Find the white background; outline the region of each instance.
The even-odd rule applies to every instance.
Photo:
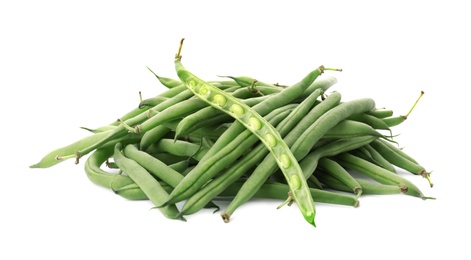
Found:
[[[459,1],[326,1],[172,1],[49,1],[4,1],[0,2],[0,62],[2,157],[0,192],[0,259],[177,259],[201,257],[208,259],[239,259],[243,257],[323,259],[418,259],[449,257],[456,259],[469,259],[470,219],[469,208],[469,130],[467,126],[469,107],[470,69],[469,10]],[[166,220],[148,201],[127,201],[89,181],[83,171],[83,164],[76,165],[70,160],[48,169],[29,169],[48,152],[87,135],[79,126],[97,127],[109,123],[138,104],[141,90],[145,99],[165,90],[147,70],[146,65],[163,76],[176,78],[172,60],[181,37],[187,38],[182,53],[185,66],[204,79],[213,79],[222,74],[251,76],[263,81],[292,84],[320,65],[342,68],[343,72],[326,72],[339,80],[332,89],[341,92],[344,100],[366,97],[374,98],[378,106],[392,109],[398,114],[406,113],[422,89],[426,93],[406,123],[393,129],[403,147],[432,173],[435,187],[430,189],[424,179],[401,172],[430,196],[437,197],[436,201],[425,201],[403,195],[361,197],[361,207],[355,208],[317,204],[316,229],[305,223],[295,206],[275,210],[279,202],[265,201],[250,202],[237,210],[229,224],[224,224],[219,215],[207,211],[187,217],[188,222]]]

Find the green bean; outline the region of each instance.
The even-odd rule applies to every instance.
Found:
[[[306,98],[314,91],[317,89],[321,89],[324,93],[331,87],[335,84],[337,83],[337,79],[335,77],[331,76],[327,76],[322,78],[318,78],[307,87],[299,96],[295,101],[296,102],[300,102]]]
[[[202,188],[189,198],[182,208],[181,214],[192,214],[188,212],[195,212],[199,210],[198,205],[203,205],[208,201],[222,192],[230,185],[238,179],[259,161],[265,157],[268,151],[262,143],[250,151],[241,159],[236,163],[229,167],[225,172]],[[304,118],[323,90],[318,89],[311,94],[308,99],[307,99],[293,110],[282,122],[277,125],[276,129],[280,134],[282,136],[286,135],[299,121]]]
[[[308,184],[311,188],[320,189],[321,189],[322,191],[323,187],[321,183],[317,178],[316,176],[312,175],[307,179]]]
[[[390,117],[381,119],[385,122],[386,126],[387,125],[390,127],[396,126],[402,123],[408,118],[410,114],[413,110],[422,96],[424,95],[424,93],[422,90],[418,98],[413,105],[409,111],[406,115],[402,115],[397,117]]]
[[[238,207],[250,199],[261,186],[277,168],[273,160],[272,156],[266,156],[263,160],[252,173],[241,188],[239,192],[221,215],[224,221],[228,222],[231,216]],[[288,146],[295,143],[302,134],[324,114],[336,107],[339,103],[341,98],[341,94],[337,92],[334,92],[318,105],[313,108],[286,136],[284,139]],[[291,150],[296,154],[296,150]]]
[[[335,155],[353,150],[368,144],[377,138],[375,136],[364,136],[342,139],[337,140],[319,148],[314,150],[308,154],[300,161],[300,165],[303,171],[304,177],[306,180],[314,172],[317,167],[320,158],[331,156],[335,156]]]
[[[166,152],[158,152],[154,153],[148,153],[151,155],[161,161],[167,165],[169,165],[180,162],[185,160],[188,161],[189,165],[191,163],[195,163],[195,161],[191,159],[193,158],[188,158],[188,156],[182,156],[176,155]]]
[[[378,118],[384,118],[389,117],[393,115],[393,111],[389,109],[383,109],[377,108],[373,110],[366,113],[368,114]]]
[[[172,130],[163,125],[159,125],[151,129],[144,133],[140,141],[139,148],[141,150],[146,151],[148,147],[162,138]]]
[[[343,167],[334,160],[324,157],[319,160],[319,167],[324,170],[326,173],[335,178],[350,188],[350,192],[351,191],[359,197],[362,193],[362,187],[357,180],[350,175]],[[319,171],[315,171],[313,176],[319,179],[316,173]]]
[[[430,173],[426,171],[424,167],[417,163],[411,161],[397,153],[381,142],[371,142],[371,146],[376,150],[388,161],[392,164],[396,166],[412,173],[416,175],[419,175],[427,179],[431,187],[433,187],[433,184],[430,178]]]
[[[178,172],[182,174],[183,176],[183,172],[185,172],[189,167],[189,163],[188,159],[173,163],[169,165],[168,166]]]
[[[375,129],[384,130],[388,130],[391,134],[391,130],[389,126],[383,120],[372,115],[368,114],[368,110],[366,113],[360,113],[352,115],[348,118],[348,119],[361,122],[369,125]]]
[[[207,153],[208,149],[201,146],[201,144],[190,143],[185,141],[179,140],[175,141],[171,139],[162,139],[151,145],[146,151],[151,153],[156,152],[167,152],[178,156],[182,156],[191,157],[199,161],[200,161],[203,156]]]
[[[149,172],[156,177],[161,180],[173,187],[176,187],[180,181],[185,177],[167,165],[149,154],[145,152],[138,150],[135,145],[130,144],[125,146],[124,151],[124,156],[130,159],[135,161],[143,167]]]
[[[78,150],[88,147],[101,140],[109,134],[106,132],[100,132],[102,133],[93,134],[85,137],[75,142],[63,147],[58,148],[52,151],[47,154],[37,163],[30,166],[30,168],[45,168],[50,167],[57,164],[61,162],[61,160],[58,160],[57,157],[60,154],[74,154]]]
[[[141,109],[147,107],[149,108],[154,107],[163,102],[167,100],[169,98],[158,96],[154,96],[156,97],[148,98],[143,100],[139,103],[138,108]]]
[[[345,119],[337,124],[324,134],[322,138],[334,138],[338,139],[343,138],[349,138],[368,135],[377,137],[387,139],[387,137],[377,131],[368,124],[353,120]]]
[[[402,189],[405,194],[412,196],[418,197],[424,199],[433,199],[433,198],[424,196],[418,187],[408,180],[400,176],[381,167],[360,158],[352,155],[348,153],[342,153],[342,154],[335,156],[335,160],[344,167],[349,168],[370,178],[380,183],[388,185],[396,185]]]
[[[169,78],[159,76],[153,71],[148,67],[147,68],[159,81],[162,85],[170,89],[183,85],[183,83],[177,80]]]
[[[97,128],[95,128],[93,129],[85,127],[80,127],[80,128],[96,134],[97,133],[106,132],[114,129],[115,128],[117,127],[113,125],[105,125]]]
[[[171,99],[181,94],[186,91],[186,87],[182,84],[182,85],[174,87],[158,95],[158,96],[163,97],[170,99]]]
[[[370,144],[364,146],[364,149],[367,150],[370,156],[375,163],[380,166],[392,172],[396,172],[396,170],[394,166],[387,160],[375,149]],[[374,142],[378,141],[379,140],[375,140]]]
[[[121,150],[122,148],[121,143],[117,143],[115,147],[113,156],[115,160],[115,162],[123,172],[124,172],[138,185],[147,196],[151,202],[155,205],[160,205],[169,198],[168,194],[162,187],[158,181],[144,168],[136,162],[124,156]],[[160,207],[159,210],[168,218],[186,220],[180,216],[176,205],[169,205],[164,207]]]
[[[105,188],[112,189],[114,184],[120,186],[128,185],[135,182],[132,179],[125,175],[117,174],[110,173],[101,169],[101,165],[103,165],[109,158],[113,156],[114,151],[114,147],[106,147],[95,150],[87,159],[84,166],[85,172],[88,178],[95,184]]]
[[[183,117],[196,111],[207,106],[207,105],[204,101],[197,99],[189,99],[180,102],[169,107],[161,111],[156,111],[152,109],[150,110],[151,114],[156,113],[156,114],[152,116],[141,124],[135,127],[136,132],[144,133],[166,122],[171,121]]]
[[[238,85],[243,88],[248,90],[252,93],[254,94],[267,95],[277,93],[281,91],[282,89],[272,84],[261,82],[253,78],[245,76],[240,76],[236,77],[230,76],[221,76],[219,77],[231,78]]]
[[[362,191],[361,195],[367,195],[365,194],[374,195],[379,195],[398,194],[405,193],[405,190],[402,190],[400,186],[394,185],[389,185],[381,184],[377,182],[370,181],[359,178],[354,178],[356,182],[360,185]],[[353,192],[350,186],[347,186],[346,184],[325,171],[326,170],[318,169],[315,174],[321,182],[329,188],[335,190],[349,192]]]
[[[412,157],[408,154],[406,153],[401,149],[400,149],[396,146],[384,140],[377,140],[382,143],[388,147],[393,151],[403,157],[413,162],[418,164],[418,162]]]
[[[283,89],[279,87],[269,83],[261,82],[253,78],[245,76],[240,76],[236,77],[230,76],[219,76],[222,77],[231,78],[235,82],[241,87],[246,88],[255,94],[267,95],[277,93],[279,92]]]

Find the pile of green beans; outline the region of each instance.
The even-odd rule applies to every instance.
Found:
[[[433,186],[429,171],[399,147],[392,133],[392,128],[403,123],[422,96],[423,92],[406,115],[395,116],[392,109],[377,108],[372,97],[346,101],[338,91],[328,91],[337,81],[335,77],[321,75],[326,71],[341,71],[323,66],[316,68],[295,84],[287,86],[262,82],[250,77],[223,76],[220,81],[204,81],[183,67],[181,60],[182,40],[174,61],[178,79],[162,77],[150,70],[167,90],[153,97],[139,101],[134,108],[117,120],[94,129],[83,127],[90,135],[50,152],[30,168],[47,168],[69,159],[75,159],[76,165],[83,159],[86,176],[95,184],[106,188],[125,199],[134,200],[148,200],[168,218],[180,220],[205,208],[220,210],[217,201],[230,199],[230,203],[221,213],[222,220],[229,222],[236,209],[253,198],[279,199],[281,206],[295,203],[307,222],[315,227],[315,203],[323,203],[359,207],[359,197],[369,195],[405,194],[423,199],[434,199],[424,195],[416,185],[402,175],[406,172],[423,177]]]

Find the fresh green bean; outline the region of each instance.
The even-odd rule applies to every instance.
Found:
[[[343,167],[334,160],[324,157],[319,160],[319,168],[323,169],[325,172],[338,180],[350,188],[350,192],[351,191],[359,197],[363,193],[362,187],[357,180],[350,175]],[[314,176],[319,179],[316,173],[319,171],[315,171],[313,175]]]
[[[387,185],[359,178],[354,178],[355,180],[360,186],[362,190],[361,196],[368,194],[371,195],[378,195],[399,194],[407,192],[400,187],[395,185]],[[349,192],[353,192],[350,186],[348,186],[343,182],[336,178],[332,175],[324,170],[318,169],[315,174],[321,182],[329,188],[335,190]]]
[[[176,187],[180,181],[185,177],[156,158],[145,152],[138,150],[135,145],[130,144],[125,146],[124,151],[124,156],[136,162],[146,169],[150,173],[159,179],[163,181],[173,187]]]
[[[368,151],[369,154],[373,161],[378,165],[392,172],[396,172],[396,170],[394,166],[387,160],[375,149],[369,144],[367,145],[366,144],[363,148]],[[374,142],[378,141],[376,138],[376,140],[372,142]]]
[[[388,147],[390,149],[396,153],[397,153],[401,156],[417,164],[419,163],[412,157],[408,154],[403,151],[403,150],[392,144],[384,140],[379,139],[378,141],[382,143]]]
[[[153,71],[148,67],[147,68],[159,81],[162,85],[170,89],[183,85],[183,83],[177,80],[160,76],[159,76]]]
[[[334,138],[338,139],[343,138],[349,138],[368,135],[376,137],[381,138],[387,139],[387,137],[377,131],[368,124],[357,121],[345,119],[340,122],[324,134],[322,138]]]
[[[384,130],[388,130],[391,134],[391,130],[389,126],[381,119],[369,114],[368,111],[365,113],[360,113],[352,115],[348,118],[348,119],[361,122],[369,125],[375,129]]]
[[[151,129],[144,133],[140,141],[139,148],[141,150],[146,151],[148,147],[162,138],[172,130],[163,125],[159,125]]]
[[[106,132],[114,129],[115,128],[117,127],[113,125],[105,125],[97,128],[95,128],[93,129],[85,127],[80,127],[80,128],[96,134],[97,133]]]
[[[368,136],[362,136],[350,138],[339,139],[319,148],[314,150],[308,154],[300,161],[300,165],[303,171],[304,177],[306,179],[310,177],[317,167],[320,158],[331,156],[335,156],[335,155],[353,150],[368,144],[377,138],[377,137],[366,135]]]
[[[84,166],[85,172],[88,178],[95,184],[108,189],[113,189],[113,185],[124,186],[135,182],[132,179],[125,175],[118,174],[105,171],[101,167],[107,160],[113,156],[114,151],[114,147],[106,147],[95,150],[87,159]]]
[[[199,144],[192,143],[181,140],[177,140],[175,141],[171,139],[165,139],[161,139],[152,145],[146,151],[151,153],[158,152],[165,152],[179,156],[191,157],[199,161],[200,161],[203,156],[207,153],[208,149],[203,147]]]
[[[371,142],[371,146],[388,161],[392,164],[396,166],[412,173],[416,175],[419,175],[427,179],[431,187],[433,187],[433,183],[430,178],[430,173],[426,171],[422,165],[413,162],[395,152],[383,143],[381,142]]]
[[[149,199],[155,205],[159,205],[163,203],[169,198],[168,194],[162,187],[158,181],[143,167],[136,162],[124,156],[121,150],[122,148],[121,143],[117,143],[114,149],[114,153],[113,155],[115,162],[123,172],[124,172],[139,186]],[[166,205],[168,206],[158,208],[167,218],[186,220],[180,216],[176,205]]]
[[[400,176],[381,167],[360,158],[352,155],[348,153],[342,153],[342,154],[335,156],[335,160],[344,167],[349,168],[366,176],[371,178],[376,181],[388,185],[397,185],[403,190],[405,194],[412,196],[418,197],[424,199],[433,199],[433,198],[424,196],[418,187],[408,180]]]
[[[138,108],[140,109],[148,107],[149,109],[156,106],[161,103],[167,100],[168,98],[160,96],[156,96],[154,97],[148,98],[143,100],[139,103]]]
[[[393,115],[393,111],[389,109],[375,108],[377,109],[375,109],[371,111],[367,112],[368,114],[374,116],[378,118],[384,118],[389,117]]]

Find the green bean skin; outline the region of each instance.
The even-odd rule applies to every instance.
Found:
[[[124,156],[121,150],[122,148],[121,143],[117,143],[115,147],[113,156],[115,160],[115,162],[123,172],[124,172],[139,186],[149,199],[155,205],[159,205],[163,203],[169,198],[168,194],[162,187],[158,181],[144,168],[136,162]],[[168,218],[173,219],[177,219],[185,220],[181,217],[178,218],[179,212],[176,205],[169,205],[158,209]]]

